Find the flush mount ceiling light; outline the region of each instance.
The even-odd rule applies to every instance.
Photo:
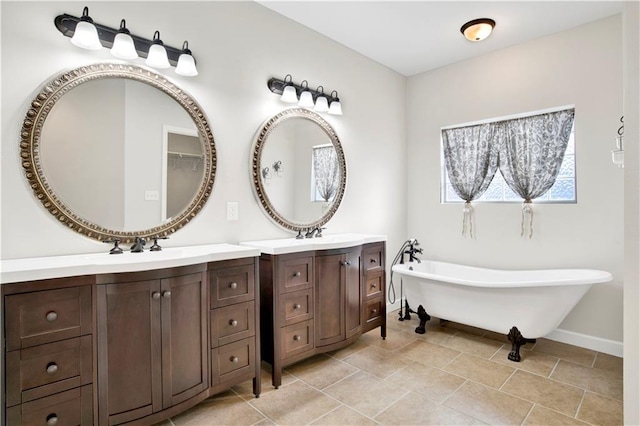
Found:
[[[73,44],[86,49],[97,50],[103,47],[108,48],[115,57],[128,60],[134,60],[139,57],[148,59],[146,64],[155,68],[167,68],[174,65],[176,73],[183,76],[197,76],[198,72],[195,66],[196,62],[191,51],[188,47],[188,42],[184,43],[181,49],[162,44],[158,30],[154,35],[153,40],[148,39],[131,34],[127,28],[125,19],[121,19],[119,29],[110,27],[94,22],[89,15],[88,8],[84,7],[81,18],[66,14],[56,16],[54,23],[57,29],[66,37],[70,37]]]
[[[487,18],[480,18],[468,22],[463,25],[460,29],[461,32],[467,40],[475,42],[480,41],[488,37],[491,33],[496,24],[494,20]]]

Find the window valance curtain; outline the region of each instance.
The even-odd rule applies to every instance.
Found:
[[[442,130],[443,150],[447,173],[454,190],[465,203],[463,214],[462,235],[465,236],[468,228],[470,238],[473,238],[473,209],[471,202],[479,197],[486,191],[492,180],[498,167],[498,159],[499,149],[494,142],[497,126],[495,122],[465,127]]]
[[[532,200],[545,194],[554,184],[561,166],[573,125],[575,110],[572,108],[558,111],[496,122],[442,130],[443,153],[448,176],[454,190],[465,203],[463,214],[463,237],[466,233],[468,223],[469,235],[473,238],[473,208],[470,203],[481,196],[489,186],[498,168],[507,185],[524,200],[521,217],[521,236],[525,235],[525,216],[529,216],[529,239],[533,234],[533,210],[531,206]]]
[[[559,111],[521,118],[502,122],[496,134],[496,143],[499,147],[499,165],[500,171],[508,186],[523,199],[523,206],[521,216],[521,237],[525,232],[525,216],[529,216],[529,238],[533,237],[533,217],[532,200],[543,195],[553,186],[559,173],[572,129],[575,109]]]

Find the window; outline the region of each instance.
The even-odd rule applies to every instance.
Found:
[[[331,144],[312,146],[311,173],[311,202],[331,202],[336,195],[339,184],[339,166],[335,147]]]
[[[563,161],[558,175],[554,184],[547,192],[540,197],[536,198],[534,202],[551,203],[576,203],[575,154],[574,126],[571,132],[567,145]],[[513,192],[506,183],[500,171],[498,170],[488,188],[475,202],[507,202],[522,203],[522,198]],[[463,201],[455,192],[449,178],[445,164],[444,157],[441,155],[441,199],[443,203],[462,203]]]

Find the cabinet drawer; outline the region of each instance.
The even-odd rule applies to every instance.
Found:
[[[92,379],[92,336],[84,336],[80,338],[75,338],[7,353],[6,364],[7,382],[7,405],[10,406],[36,399],[86,384],[91,383]]]
[[[314,341],[313,320],[309,320],[307,321],[287,326],[281,329],[281,348],[282,358],[285,359],[290,356],[291,356],[314,349]]]
[[[363,250],[363,259],[365,271],[373,271],[382,270],[384,267],[384,246],[381,244],[375,244]]]
[[[377,298],[366,302],[364,314],[366,323],[370,323],[382,318],[383,313],[384,315],[383,307],[383,303],[382,298]]]
[[[313,283],[313,257],[301,257],[303,258],[285,259],[281,260],[279,264],[280,268],[280,276],[278,280],[282,284],[280,287],[280,293],[300,290],[306,288],[311,288]]]
[[[306,289],[299,291],[285,294],[280,300],[283,306],[280,307],[279,312],[281,312],[283,325],[288,325],[313,318],[313,289]]]
[[[254,299],[254,265],[252,264],[213,270],[210,273],[210,307],[214,308],[247,301]]]
[[[242,340],[213,349],[212,350],[211,358],[212,362],[212,381],[213,385],[232,381],[237,377],[252,373],[255,368],[255,337]]]
[[[5,297],[6,317],[6,350],[9,351],[79,336],[92,333],[92,327],[91,286],[86,286],[11,295]]]
[[[48,397],[39,399],[10,408],[6,411],[8,425],[51,425],[62,426],[93,425],[93,408],[92,385],[85,385],[85,386],[56,394]]]
[[[377,272],[379,273],[369,274],[366,279],[366,297],[374,297],[382,295],[383,285],[383,272]]]
[[[210,311],[211,347],[215,347],[227,344],[242,339],[250,337],[255,335],[255,302],[251,301],[220,308]]]

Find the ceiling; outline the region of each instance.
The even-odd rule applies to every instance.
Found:
[[[406,76],[413,75],[570,28],[622,12],[623,3],[619,1],[439,1],[284,1],[257,0],[264,6],[352,49],[357,52]],[[458,30],[468,20],[485,17],[495,19],[496,26],[491,36],[482,42],[468,42]]]

